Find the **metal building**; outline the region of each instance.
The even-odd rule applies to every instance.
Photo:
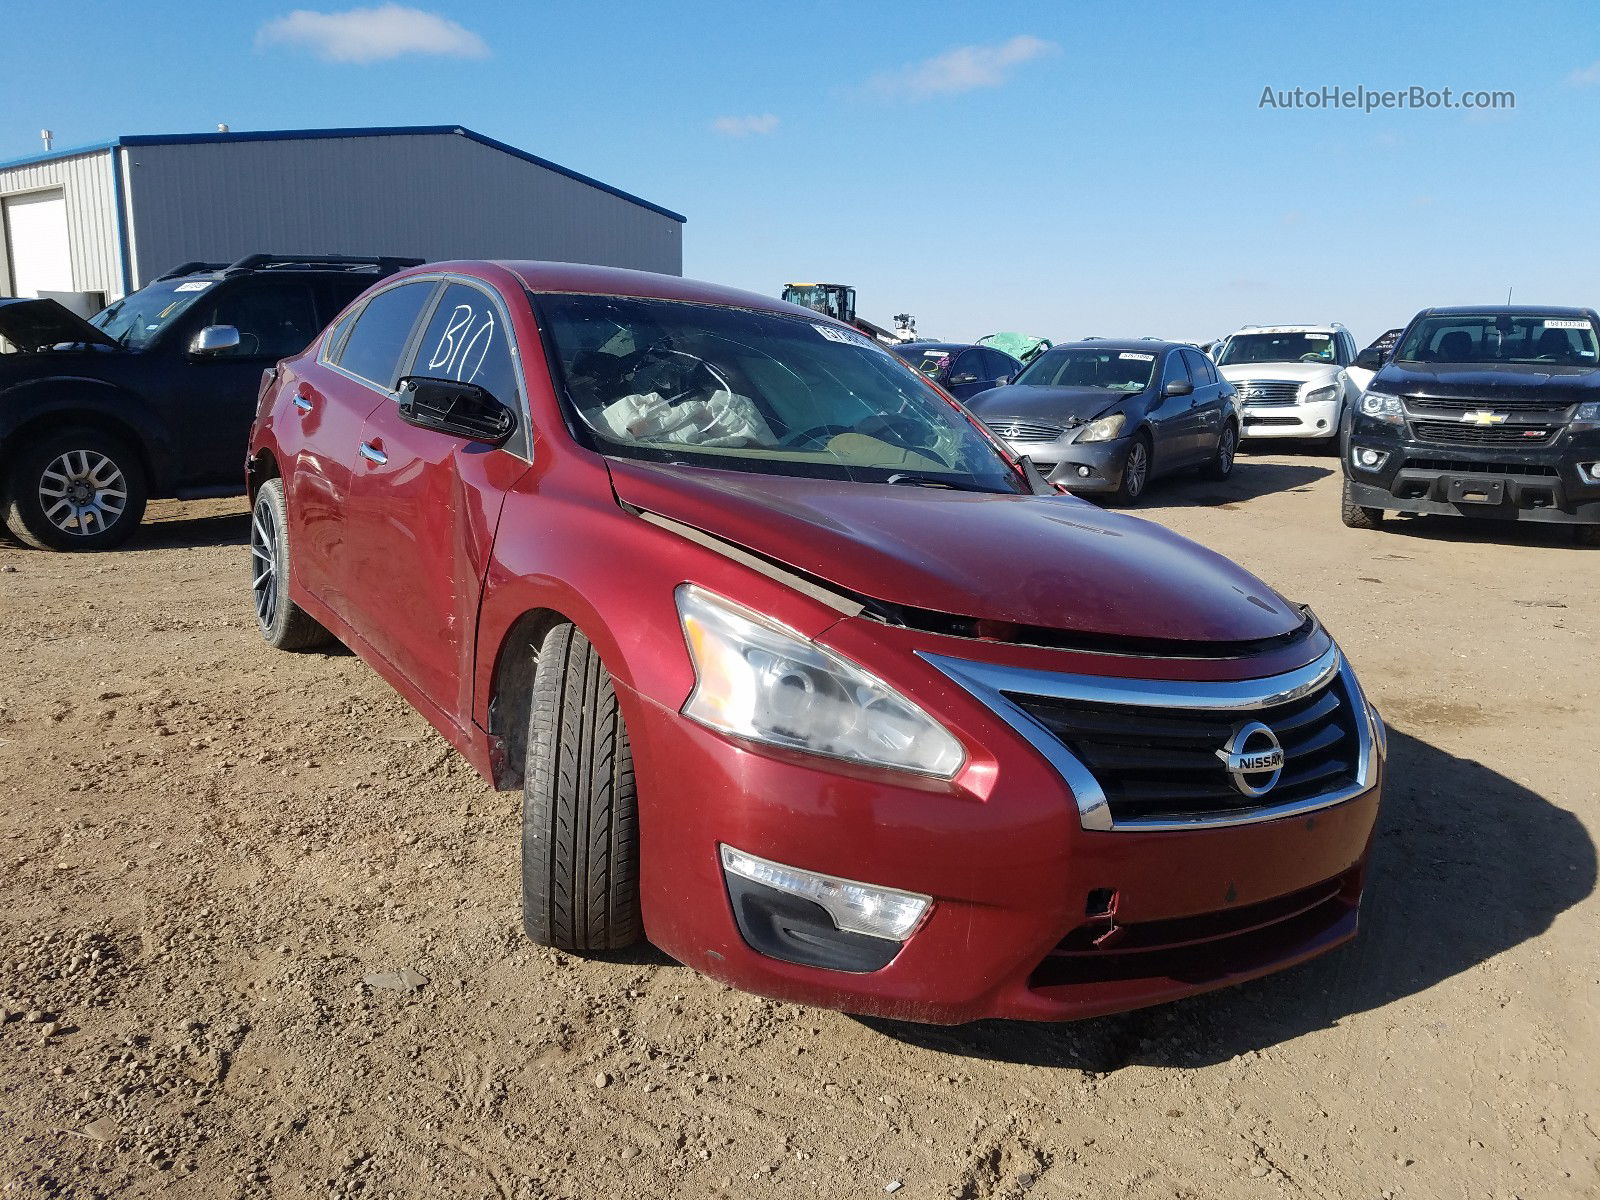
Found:
[[[0,163],[0,295],[32,296],[43,292],[98,293],[108,302],[186,260],[232,261],[251,253],[341,253],[446,259],[463,257],[552,259],[681,274],[683,216],[519,149],[457,126],[435,126],[123,136],[113,142]]]

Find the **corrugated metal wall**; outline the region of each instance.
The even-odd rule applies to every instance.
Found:
[[[121,293],[111,161],[111,151],[102,149],[34,164],[0,168],[0,197],[42,190],[63,190],[66,199],[74,290],[105,292],[108,299]],[[4,262],[5,252],[4,238],[0,238],[0,291],[9,290],[9,264]]]
[[[253,252],[379,254],[444,259],[465,257],[551,259],[682,274],[682,225],[677,221],[590,185],[453,133],[140,146],[126,149],[136,286],[189,258],[228,261]]]

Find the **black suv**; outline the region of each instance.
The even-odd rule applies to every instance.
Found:
[[[0,514],[14,536],[40,549],[95,550],[115,546],[135,532],[149,498],[195,498],[243,492],[243,464],[263,369],[303,349],[348,303],[378,279],[420,259],[251,255],[232,264],[187,262],[85,321],[50,299],[0,299],[0,339],[11,352],[0,354]]]
[[[1356,362],[1379,369],[1351,416],[1343,457],[1343,521],[1349,527],[1371,529],[1381,521],[1385,511],[1478,516],[1575,524],[1581,542],[1600,546],[1600,315],[1591,309],[1498,306],[1424,309],[1404,330],[1386,361]]]

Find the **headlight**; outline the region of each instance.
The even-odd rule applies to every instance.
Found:
[[[1363,394],[1360,407],[1363,414],[1391,424],[1401,424],[1403,420],[1403,410],[1398,396],[1370,391]]]
[[[676,589],[677,607],[698,680],[681,712],[705,725],[733,735],[801,751],[946,778],[954,776],[966,758],[958,740],[913,703],[858,666],[776,622],[690,583]]]
[[[1100,442],[1112,440],[1120,435],[1126,423],[1125,415],[1119,413],[1100,418],[1085,425],[1075,440],[1080,443]]]
[[[1304,396],[1303,401],[1307,403],[1325,402],[1335,400],[1342,390],[1338,384],[1332,384],[1312,390]]]
[[[1600,428],[1600,402],[1586,402],[1579,405],[1576,410],[1570,427],[1575,430],[1583,430]]]

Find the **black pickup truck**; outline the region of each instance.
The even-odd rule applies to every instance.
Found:
[[[148,498],[192,498],[243,492],[243,461],[263,369],[303,349],[330,320],[377,279],[421,260],[346,256],[293,257],[258,254],[230,263],[187,262],[85,321],[50,299],[0,299],[0,402],[0,515],[13,536],[39,549],[100,550],[118,545],[136,530]]]
[[[1351,415],[1342,460],[1344,475],[1342,515],[1347,527],[1374,529],[1388,512],[1459,515],[1573,524],[1581,543],[1600,546],[1600,315],[1587,308],[1496,307],[1427,308],[1410,321],[1386,359],[1362,363],[1378,370]]]

